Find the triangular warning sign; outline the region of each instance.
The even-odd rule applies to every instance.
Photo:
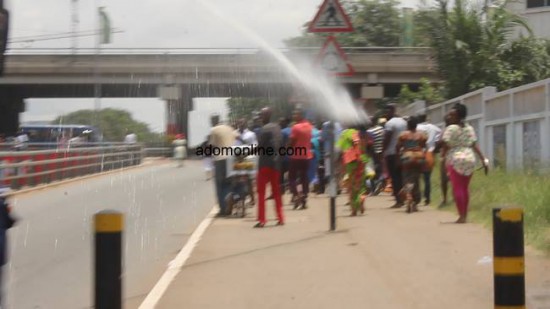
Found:
[[[334,36],[329,36],[327,40],[321,50],[317,58],[316,63],[320,65],[327,71],[337,76],[352,76],[354,73],[352,66],[348,63],[347,58],[344,52],[339,45],[336,40]]]
[[[311,32],[353,32],[353,27],[347,15],[340,4],[338,0],[324,0],[324,1],[315,17],[311,23],[310,23],[308,31]]]

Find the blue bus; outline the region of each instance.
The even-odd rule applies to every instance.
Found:
[[[87,143],[96,143],[103,142],[103,137],[101,132],[95,127],[87,125],[71,125],[33,124],[27,124],[25,125],[21,125],[21,131],[27,135],[31,144],[38,143],[58,144],[66,142],[74,137],[80,136],[85,137]]]

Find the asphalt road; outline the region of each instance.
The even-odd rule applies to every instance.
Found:
[[[68,184],[16,196],[12,200],[15,214],[20,218],[18,226],[9,231],[10,250],[9,261],[5,268],[4,293],[9,308],[25,309],[30,308],[90,308],[93,304],[93,214],[104,209],[113,209],[123,212],[125,216],[123,277],[125,308],[137,308],[196,227],[212,208],[215,200],[212,181],[207,182],[200,161],[188,161],[184,167],[177,169],[174,163],[157,163],[123,172],[100,176],[85,180],[77,180]]]

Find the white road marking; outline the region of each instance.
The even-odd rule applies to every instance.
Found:
[[[217,206],[216,204],[205,219],[201,222],[197,228],[192,234],[186,244],[172,261],[168,264],[168,268],[160,279],[149,293],[138,309],[151,309],[155,308],[171,283],[179,273],[192,252],[211,223],[216,213]]]

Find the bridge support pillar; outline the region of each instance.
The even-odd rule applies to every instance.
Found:
[[[4,134],[6,136],[14,136],[16,133],[19,126],[19,113],[24,111],[24,102],[23,98],[6,95],[4,91],[0,91],[0,134]]]
[[[161,86],[158,88],[159,98],[166,100],[166,135],[174,135],[182,133],[187,137],[188,135],[188,113],[192,108],[192,97],[180,87],[182,86],[171,85],[167,86]]]

